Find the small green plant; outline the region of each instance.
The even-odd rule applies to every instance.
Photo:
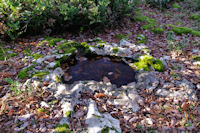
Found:
[[[200,21],[200,15],[198,14],[191,14],[189,17],[189,19]]]
[[[135,43],[139,44],[148,42],[147,41],[147,38],[142,34],[139,34],[136,39],[138,41]]]
[[[12,52],[13,51],[9,49],[5,49],[2,47],[0,47],[0,60],[6,60],[10,58],[11,57],[13,57],[17,55],[17,53]],[[8,53],[8,51],[11,51],[12,53]],[[0,43],[0,45],[1,45],[1,44]]]
[[[18,78],[20,79],[24,79],[24,78],[29,76],[31,75],[27,73],[34,68],[34,65],[32,65],[30,66],[26,68],[25,68],[18,73]]]
[[[177,3],[176,3],[172,4],[173,9],[174,8],[179,9],[181,8],[179,4]]]
[[[16,95],[20,94],[22,92],[20,88],[21,85],[20,82],[16,81],[15,83],[11,78],[5,78],[4,81],[8,82],[10,85],[9,89],[13,91],[15,94]]]

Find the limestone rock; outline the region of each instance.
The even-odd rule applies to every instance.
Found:
[[[168,85],[164,84],[163,87],[164,88],[160,88],[156,91],[156,95],[169,97],[178,98],[184,98],[192,100],[196,100],[194,101],[198,100],[197,96],[196,96],[194,88],[196,87],[192,84],[192,83],[185,79],[181,80],[183,81],[176,81],[175,83],[176,85],[178,90],[175,91],[172,86],[172,88],[167,88]]]
[[[137,89],[147,89],[151,92],[158,86],[159,82],[159,81],[152,72],[148,72],[140,71],[136,76],[137,81],[138,79],[136,86]]]
[[[98,112],[100,111],[98,111],[96,103],[92,100],[91,100],[89,104],[87,116],[86,120],[86,124],[88,124],[88,133],[101,133],[102,130],[106,128],[109,128],[109,132],[113,132],[114,133],[118,132],[121,133],[120,122],[120,121],[112,117],[109,113],[106,113],[102,114]]]

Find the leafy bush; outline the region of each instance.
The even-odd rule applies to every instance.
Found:
[[[55,28],[60,27],[60,28],[67,27],[74,25],[79,26],[89,26],[97,24],[103,24],[111,23],[115,21],[128,14],[132,9],[136,0],[67,0],[69,1],[63,0],[0,0],[0,20],[1,18],[0,27],[0,34],[4,36],[8,36],[13,40],[25,32],[29,31],[37,33],[42,30]]]
[[[161,9],[164,7],[166,7],[168,3],[169,3],[174,0],[147,0],[148,2],[148,4],[149,2],[151,6],[155,6]]]
[[[185,8],[189,8],[193,10],[200,10],[200,0],[185,0],[183,1],[184,5],[183,3],[184,7]]]

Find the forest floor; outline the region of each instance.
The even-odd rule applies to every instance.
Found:
[[[67,33],[60,35],[52,36],[55,37],[61,37],[67,40],[73,40],[81,42],[86,41],[91,38],[99,37],[106,42],[114,43],[118,43],[119,39],[115,35],[123,35],[127,36],[130,42],[136,44],[137,40],[136,39],[139,34],[142,34],[148,38],[146,44],[151,51],[151,55],[157,58],[165,56],[170,56],[171,60],[167,63],[168,67],[164,72],[157,72],[156,74],[158,78],[164,80],[164,82],[171,82],[170,86],[174,88],[173,81],[181,81],[185,78],[195,86],[196,94],[199,100],[197,101],[192,101],[183,98],[178,100],[173,98],[158,97],[146,91],[140,92],[140,96],[144,98],[144,104],[138,112],[129,116],[129,120],[125,117],[120,119],[120,125],[123,132],[140,132],[145,131],[154,132],[163,130],[166,131],[173,131],[196,132],[200,131],[200,75],[200,69],[198,65],[194,63],[194,57],[200,55],[200,37],[196,37],[189,34],[175,35],[173,39],[174,43],[174,47],[170,50],[168,43],[168,31],[170,30],[170,26],[165,25],[172,24],[178,26],[188,27],[194,29],[200,25],[200,22],[190,19],[189,16],[192,12],[181,9],[177,9],[171,8],[161,12],[160,10],[146,6],[141,6],[137,11],[150,18],[156,20],[156,24],[163,28],[164,32],[162,33],[155,33],[150,30],[141,27],[147,23],[144,21],[137,21],[129,20],[125,21],[120,28],[114,29],[107,29],[97,35],[92,35],[89,33],[82,33],[75,35],[72,33]],[[23,59],[26,55],[28,50],[34,52],[43,51],[43,53],[48,53],[51,48],[38,48],[36,44],[42,39],[41,35],[36,37],[32,37],[20,39],[21,40],[13,45],[6,45],[5,41],[1,47],[4,51],[1,56],[7,57],[0,61],[0,132],[14,132],[14,129],[26,123],[16,119],[20,116],[27,114],[31,114],[31,118],[26,126],[22,131],[25,132],[49,132],[56,127],[62,117],[58,116],[58,114],[62,114],[61,108],[58,99],[54,100],[53,106],[44,110],[46,111],[41,111],[41,103],[51,94],[41,89],[22,92],[17,92],[13,86],[17,82],[23,83],[28,79],[18,79],[18,74],[20,70],[32,62],[27,62]],[[147,118],[152,118],[153,124],[142,125],[141,121]],[[6,82],[4,78],[9,78],[13,80],[13,85]],[[135,118],[137,115],[137,121],[130,121],[130,118]],[[77,127],[69,124],[69,129],[76,131],[71,127]],[[6,49],[12,50],[12,57]],[[154,102],[158,106],[151,106]],[[49,84],[44,82],[42,86]],[[120,113],[116,115],[124,115]],[[10,86],[12,90],[8,89]]]

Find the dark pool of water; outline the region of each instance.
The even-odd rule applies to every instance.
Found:
[[[67,70],[67,72],[68,74],[73,77],[68,81],[65,81],[65,83],[69,83],[70,84],[74,82],[75,81],[94,80],[97,81],[103,81],[103,78],[107,77],[110,81],[112,84],[116,84],[118,88],[119,87],[123,85],[125,85],[131,82],[135,82],[136,81],[135,76],[136,72],[129,66],[126,64],[122,62],[111,61],[110,59],[106,57],[107,58],[94,59],[90,59],[83,61],[77,61],[75,65],[70,66],[69,70]]]

